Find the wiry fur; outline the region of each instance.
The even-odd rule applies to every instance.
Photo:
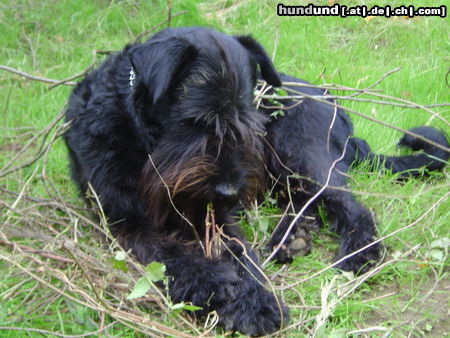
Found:
[[[275,331],[288,321],[288,310],[264,285],[264,281],[257,268],[257,258],[239,231],[233,216],[236,208],[255,199],[263,187],[263,168],[264,152],[260,136],[268,119],[262,112],[257,112],[252,102],[258,64],[266,80],[274,86],[281,84],[270,60],[260,45],[250,37],[232,37],[204,28],[164,29],[145,43],[128,46],[123,52],[110,57],[79,84],[70,97],[66,118],[72,122],[65,136],[70,155],[73,177],[84,193],[89,181],[95,190],[109,219],[113,233],[124,247],[131,250],[143,264],[155,261],[165,263],[169,279],[169,291],[173,302],[189,302],[202,307],[199,315],[216,310],[224,327],[251,335],[261,335]],[[205,221],[208,203],[213,203],[215,220],[226,236],[222,239],[226,246],[219,256],[206,257],[198,241],[205,241]],[[136,74],[136,80],[130,80],[131,68]]]
[[[365,140],[353,137],[353,129],[351,121],[344,111],[331,105],[306,98],[301,103],[283,98],[280,102],[285,109],[284,115],[273,119],[267,127],[267,165],[275,184],[274,192],[278,195],[280,206],[286,208],[291,201],[293,206],[288,208],[292,214],[292,208],[298,212],[307,200],[325,184],[334,162],[344,155],[331,172],[328,186],[314,205],[323,203],[327,213],[335,220],[334,229],[340,236],[340,248],[335,260],[351,254],[374,241],[376,233],[374,220],[371,213],[349,192],[333,188],[345,188],[347,184],[347,172],[352,164],[368,160],[372,163],[374,170],[383,165],[401,176],[417,176],[423,167],[429,170],[438,170],[443,168],[449,157],[449,153],[409,135],[404,135],[399,144],[424,152],[407,156],[387,156],[373,154]],[[339,263],[338,268],[356,272],[366,270],[370,263],[376,261],[380,255],[380,244],[375,244],[363,251]],[[410,130],[446,147],[450,147],[444,135],[433,127],[418,127]],[[280,243],[294,217],[287,215],[280,222],[269,244],[271,250]],[[276,258],[282,262],[289,262],[292,258],[288,248],[295,235],[297,226],[302,226],[300,221],[293,229],[284,246],[278,252]],[[287,86],[291,89],[309,95],[322,95],[326,98],[324,90],[311,87]],[[261,109],[270,115],[280,108],[265,100]],[[280,74],[281,81],[308,84],[307,82],[284,74]],[[292,194],[287,194],[288,182]],[[270,106],[274,108],[263,108]]]
[[[258,65],[263,79],[273,86],[281,86],[280,78],[262,47],[250,37],[232,37],[204,28],[164,29],[145,43],[129,46],[119,53],[110,57],[97,69],[93,71],[76,87],[69,100],[67,120],[72,122],[65,136],[69,152],[73,177],[84,194],[90,182],[95,190],[109,219],[112,232],[126,249],[130,249],[143,264],[155,261],[165,263],[169,279],[169,293],[174,302],[189,302],[202,307],[199,316],[216,309],[223,327],[252,335],[263,335],[275,331],[288,321],[288,309],[264,285],[264,281],[257,267],[257,258],[238,229],[234,215],[237,209],[256,199],[267,186],[265,166],[275,179],[280,205],[285,208],[290,201],[284,192],[287,178],[292,172],[308,179],[291,179],[292,201],[296,210],[325,183],[330,166],[345,151],[345,155],[332,172],[330,186],[345,187],[347,180],[345,174],[352,162],[365,159],[380,163],[396,172],[407,170],[417,176],[419,166],[426,165],[430,169],[439,169],[448,158],[448,154],[408,136],[402,139],[401,144],[424,150],[425,154],[402,157],[387,157],[373,154],[365,141],[353,138],[351,121],[342,110],[308,99],[285,111],[285,116],[270,120],[269,114],[275,109],[256,109],[252,101]],[[351,193],[327,188],[321,197],[329,214],[335,218],[335,228],[341,237],[340,258],[372,242],[376,232],[372,214],[355,200]],[[222,250],[207,258],[200,242],[205,242],[207,207],[210,202],[214,206],[215,220],[224,233]],[[374,246],[342,262],[339,267],[345,270],[359,271],[378,258],[380,245]],[[413,131],[448,147],[445,137],[433,128],[421,127]],[[287,215],[270,240],[271,249],[278,244],[293,217]],[[301,88],[304,93],[315,95],[325,95],[321,89]],[[276,258],[281,261],[291,260],[283,248]],[[306,82],[282,74],[283,81]],[[290,100],[281,100],[287,108],[296,103]]]

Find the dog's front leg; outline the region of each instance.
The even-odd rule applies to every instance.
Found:
[[[226,247],[223,257],[233,262],[235,269],[242,281],[237,287],[238,291],[238,296],[225,303],[218,312],[221,317],[221,322],[227,329],[236,330],[255,336],[263,335],[277,330],[286,325],[289,321],[289,314],[288,309],[281,300],[272,291],[267,289],[266,286],[268,281],[261,269],[256,255],[247,243],[236,233],[223,242]]]
[[[169,278],[169,293],[173,302],[189,302],[203,308],[196,313],[201,316],[213,311],[217,312],[219,316],[219,321],[226,329],[238,331],[253,336],[258,336],[271,333],[281,328],[289,319],[287,308],[273,293],[267,290],[254,253],[242,239],[235,237],[223,240],[224,250],[220,256],[211,258],[205,257],[203,251],[152,231],[144,230],[117,236],[120,242],[126,249],[131,249],[141,263],[147,264],[153,261],[158,261],[166,265],[166,273]]]

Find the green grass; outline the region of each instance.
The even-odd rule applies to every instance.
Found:
[[[422,17],[413,19],[376,17],[368,21],[358,17],[276,17],[276,1],[215,1],[172,0],[173,14],[183,11],[188,12],[172,19],[172,26],[202,25],[215,28],[230,34],[251,34],[265,46],[280,71],[301,77],[315,83],[333,83],[362,88],[368,86],[394,68],[401,67],[400,71],[388,77],[377,86],[384,94],[423,104],[445,103],[450,101],[449,89],[444,78],[449,64],[450,46],[448,40],[450,25],[448,19]],[[444,239],[449,238],[450,204],[447,200],[436,207],[417,224],[385,240],[386,252],[385,261],[394,260],[357,288],[353,294],[340,298],[352,277],[329,270],[282,293],[291,308],[291,323],[300,323],[285,334],[289,336],[306,336],[314,330],[322,303],[321,297],[326,285],[333,285],[327,300],[339,299],[333,310],[316,333],[317,336],[345,337],[347,332],[380,326],[392,330],[394,336],[441,336],[448,332],[444,322],[447,314],[445,293],[448,288],[448,246],[438,244]],[[164,21],[167,16],[166,1],[34,1],[5,1],[0,4],[0,63],[36,75],[57,79],[62,79],[85,69],[92,62],[93,49],[118,50],[131,41],[140,33]],[[0,261],[0,326],[41,329],[66,335],[87,333],[113,322],[112,318],[55,295],[52,290],[27,277],[13,265]],[[367,172],[361,166],[351,173],[351,188],[360,192],[358,199],[375,212],[380,236],[385,236],[414,222],[449,190],[449,170],[432,175],[428,178],[398,183],[394,175]],[[50,90],[43,83],[27,80],[3,71],[0,75],[0,169],[31,136],[17,137],[27,131],[17,128],[30,127],[34,133],[45,127],[63,109],[71,88],[63,86]],[[345,106],[402,128],[426,124],[449,130],[443,123],[423,110],[342,100]],[[337,247],[336,236],[324,229],[314,239],[314,247],[311,255],[296,258],[284,275],[285,286],[307,277],[327,266]],[[68,174],[65,146],[58,139],[47,156],[46,173],[67,201],[80,204]],[[394,154],[399,152],[394,146],[401,135],[397,132],[351,114],[357,136],[366,139],[376,152]],[[18,192],[27,180],[31,178],[26,190],[29,196],[51,197],[42,181],[40,171],[44,163],[38,161],[36,165],[16,172],[0,179],[0,187]],[[249,236],[267,240],[268,235],[258,228],[277,223],[270,216],[278,211],[267,201],[257,214],[265,220],[255,220],[246,230]],[[136,331],[119,323],[104,331],[117,336],[134,336]],[[4,205],[0,205],[2,216],[0,231],[5,231],[4,221],[15,222],[25,229],[31,225],[10,217]],[[37,332],[12,331],[0,330],[0,337],[40,336]],[[171,326],[167,315],[152,308],[151,318]],[[37,242],[24,236],[8,238],[30,246]],[[433,109],[449,121],[450,117],[448,106]],[[376,1],[347,1],[347,5],[355,4],[381,5]],[[38,150],[38,143],[17,164]],[[279,266],[270,264],[268,274],[278,271]],[[0,245],[0,252],[11,252],[10,247]],[[370,331],[369,336],[383,335],[384,331]],[[53,285],[61,286],[61,281],[49,280]],[[390,6],[401,5],[401,1],[392,1]],[[64,265],[61,269],[73,269]]]

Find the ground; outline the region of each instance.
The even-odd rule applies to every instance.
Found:
[[[330,92],[338,96],[345,107],[376,120],[372,121],[350,112],[356,136],[364,138],[378,153],[401,154],[395,145],[401,134],[388,125],[405,129],[425,124],[449,131],[448,44],[449,20],[437,17],[277,17],[275,1],[216,0],[212,1],[107,1],[5,0],[0,6],[1,51],[0,64],[43,78],[66,79],[85,70],[95,60],[97,65],[109,51],[119,50],[144,32],[150,34],[165,26],[209,26],[230,34],[251,34],[263,44],[279,70],[308,80],[319,85],[333,85]],[[139,265],[110,238],[101,209],[90,210],[78,196],[68,174],[66,150],[60,136],[66,126],[58,119],[72,87],[61,85],[51,89],[50,85],[1,70],[0,77],[0,274],[0,328],[2,337],[87,335],[122,336],[168,336],[229,335],[221,329],[214,327],[214,314],[207,322],[195,323],[187,304],[172,304],[163,287],[156,289],[148,279],[156,272]],[[331,222],[320,208],[320,218],[325,225],[313,237],[311,254],[297,257],[289,267],[269,263],[265,268],[273,290],[282,296],[291,309],[291,323],[280,336],[346,337],[351,336],[440,337],[448,335],[449,245],[450,204],[449,198],[450,170],[401,183],[390,173],[369,173],[363,165],[350,172],[350,187],[357,197],[375,213],[380,237],[384,237],[385,255],[377,268],[358,278],[328,268],[337,248],[337,237],[327,229]],[[242,222],[247,236],[265,259],[264,247],[280,213],[269,199],[256,209],[248,210]],[[126,299],[144,275],[149,286],[145,297]],[[383,6],[382,2],[350,0],[345,5]],[[352,97],[357,92],[347,88],[367,88],[373,85],[372,92]],[[318,1],[322,5],[333,5],[335,1]],[[392,1],[390,7],[402,5],[400,1]],[[99,51],[93,60],[93,50]]]

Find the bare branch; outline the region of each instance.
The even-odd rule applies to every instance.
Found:
[[[51,83],[55,84],[61,82],[61,80],[58,80],[41,77],[32,75],[24,72],[4,65],[0,65],[0,70],[2,70],[10,72],[21,76],[28,79],[47,83]],[[64,84],[71,86],[77,85],[76,84],[76,82],[65,82]]]

